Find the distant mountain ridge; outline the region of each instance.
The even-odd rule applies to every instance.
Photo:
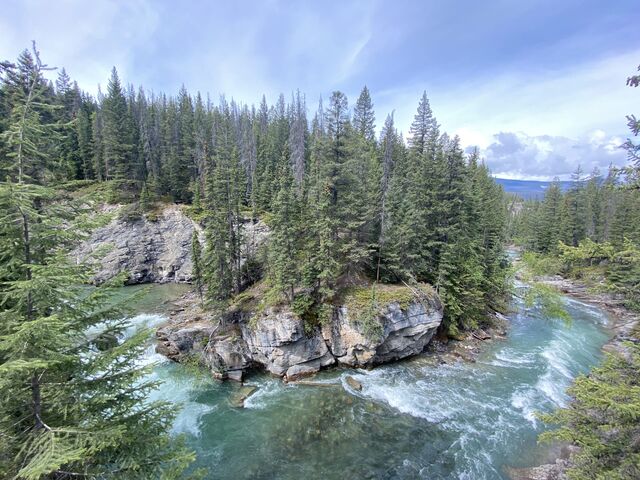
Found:
[[[516,180],[499,178],[495,177],[496,182],[503,186],[504,190],[507,192],[516,194],[525,199],[538,199],[543,197],[546,190],[553,182],[549,181],[523,180]],[[560,185],[563,191],[567,190],[570,186],[572,182],[570,181],[560,181]]]

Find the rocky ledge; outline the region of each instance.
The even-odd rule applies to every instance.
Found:
[[[259,313],[234,315],[223,325],[199,316],[182,315],[182,320],[175,321],[157,331],[158,344],[157,351],[178,362],[194,359],[209,369],[217,378],[241,381],[247,371],[254,368],[261,369],[290,381],[312,374],[325,367],[336,365],[365,368],[415,355],[423,351],[442,322],[444,308],[434,291],[416,296],[412,301],[390,301],[382,307],[374,321],[380,324],[375,337],[366,334],[362,326],[352,318],[352,313],[346,305],[335,307],[330,322],[307,333],[302,319],[286,308],[270,307]]]

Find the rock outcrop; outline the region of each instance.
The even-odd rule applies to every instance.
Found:
[[[184,214],[178,205],[169,205],[162,210],[153,221],[143,217],[134,220],[128,219],[116,218],[107,225],[94,231],[90,238],[80,246],[75,255],[79,261],[97,262],[94,282],[102,283],[123,272],[127,274],[126,284],[149,283],[188,282],[192,279],[191,240],[194,228],[198,228],[192,220]],[[97,259],[92,258],[96,252],[101,252]]]
[[[196,358],[217,377],[241,380],[245,372],[252,368],[259,368],[290,381],[312,374],[325,367],[336,364],[361,368],[365,368],[418,354],[423,351],[442,322],[443,310],[439,297],[435,293],[413,301],[402,307],[398,302],[389,302],[374,321],[380,322],[380,334],[373,338],[367,336],[362,329],[351,317],[347,307],[336,307],[331,322],[310,332],[305,332],[303,320],[287,309],[268,308],[260,314],[235,316],[236,322],[229,325],[214,327],[211,322],[203,321],[174,323],[158,330],[158,352],[176,361],[182,361],[187,358]]]
[[[376,339],[368,338],[361,329],[350,319],[348,309],[344,306],[337,309],[333,322],[323,327],[322,335],[338,363],[353,367],[366,367],[408,357],[422,352],[431,339],[442,320],[442,308],[439,301],[435,296],[432,301],[412,302],[404,311],[398,303],[389,303],[379,318],[383,328],[382,337]]]
[[[116,218],[107,225],[95,230],[89,239],[78,248],[74,255],[78,262],[85,261],[96,263],[95,283],[102,283],[125,271],[127,276],[125,284],[151,283],[190,282],[192,278],[191,242],[194,229],[198,231],[203,242],[202,228],[184,213],[182,206],[170,204],[164,207],[150,219],[149,216],[135,219]],[[244,259],[253,254],[268,235],[269,231],[263,222],[252,223],[248,222],[243,226],[245,243],[243,250]],[[117,213],[117,207],[109,207]]]

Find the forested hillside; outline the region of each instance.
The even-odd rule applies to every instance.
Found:
[[[39,140],[49,159],[35,154],[24,159],[24,165],[16,168],[11,141],[3,143],[2,177],[6,181],[28,180],[35,183],[73,188],[98,183],[109,201],[129,203],[128,214],[133,217],[150,210],[155,202],[170,201],[190,204],[193,215],[205,225],[206,241],[196,269],[210,302],[219,306],[263,276],[272,295],[294,306],[306,318],[320,321],[340,286],[356,282],[427,282],[435,285],[445,300],[448,331],[452,333],[481,321],[489,308],[501,304],[506,265],[502,248],[505,235],[506,209],[503,194],[476,153],[465,155],[458,140],[441,132],[425,93],[421,99],[406,142],[395,126],[392,113],[377,136],[376,119],[370,94],[365,86],[351,109],[343,92],[335,92],[312,113],[310,122],[305,97],[296,91],[287,102],[282,94],[271,107],[264,98],[257,107],[221,98],[216,104],[199,93],[192,95],[183,87],[176,96],[146,93],[142,88],[124,87],[114,67],[105,92],[94,98],[82,92],[62,69],[54,86],[35,73],[33,56],[26,50],[14,65],[7,64],[2,89],[2,129],[8,131],[22,97],[33,81],[38,99],[32,108],[47,129]],[[264,217],[274,232],[261,265],[243,265],[240,258],[242,223]]]
[[[371,313],[377,304],[377,283],[433,284],[446,304],[445,331],[452,335],[483,321],[488,312],[503,305],[507,266],[502,248],[506,233],[506,201],[476,153],[465,155],[458,140],[441,132],[425,93],[420,100],[407,143],[395,127],[392,113],[377,136],[373,103],[366,86],[350,110],[346,95],[337,91],[308,118],[305,96],[295,91],[288,103],[283,95],[270,107],[264,98],[257,108],[221,98],[217,104],[182,88],[176,97],[123,86],[114,68],[106,90],[95,98],[81,91],[63,69],[54,84],[44,77],[51,70],[42,63],[34,46],[15,62],[2,61],[0,91],[1,306],[0,341],[0,476],[24,478],[94,476],[98,472],[129,478],[181,478],[192,456],[166,434],[175,410],[164,404],[145,400],[154,383],[144,380],[146,369],[135,363],[145,345],[145,331],[121,343],[125,324],[105,302],[107,284],[87,296],[88,266],[71,264],[69,252],[100,221],[94,210],[103,202],[121,203],[124,217],[133,220],[168,202],[187,203],[186,211],[205,227],[204,246],[194,233],[192,249],[196,286],[209,308],[222,313],[232,299],[254,283],[262,282],[265,301],[289,305],[305,322],[305,332],[331,317],[334,303],[347,286],[371,288]],[[260,218],[271,227],[270,241],[257,261],[241,261],[242,225]]]
[[[525,202],[514,223],[514,234],[516,241],[522,244],[530,254],[529,258],[540,274],[562,274],[579,278],[601,289],[610,289],[624,296],[627,306],[636,309],[640,308],[640,215],[640,192],[637,187],[637,173],[634,169],[621,170],[612,168],[605,177],[597,171],[585,178],[577,171],[570,189],[563,193],[559,184],[554,182],[548,189],[543,200]]]

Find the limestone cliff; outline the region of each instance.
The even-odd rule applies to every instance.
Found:
[[[191,244],[193,231],[197,230],[204,242],[202,228],[184,213],[183,206],[168,204],[152,216],[129,219],[121,218],[118,214],[119,206],[107,206],[114,214],[114,219],[106,225],[94,231],[90,238],[79,247],[74,254],[77,261],[97,262],[94,282],[102,283],[125,271],[127,284],[148,283],[190,282],[192,278]],[[245,242],[243,256],[251,255],[268,234],[268,229],[263,222],[247,222],[243,225]],[[97,258],[93,258],[96,252],[100,252]]]
[[[220,378],[242,379],[245,372],[252,368],[258,368],[291,381],[316,372],[325,367],[338,364],[353,367],[368,367],[408,357],[422,352],[443,320],[443,306],[434,291],[428,294],[418,295],[413,300],[400,302],[392,301],[383,306],[371,321],[379,323],[378,335],[368,335],[360,324],[356,321],[346,305],[335,307],[332,318],[324,325],[306,333],[302,319],[285,307],[270,307],[258,313],[235,315],[229,324],[217,325],[209,319],[199,318],[171,323],[157,332],[159,352],[176,361],[194,358],[211,370],[214,375]]]

